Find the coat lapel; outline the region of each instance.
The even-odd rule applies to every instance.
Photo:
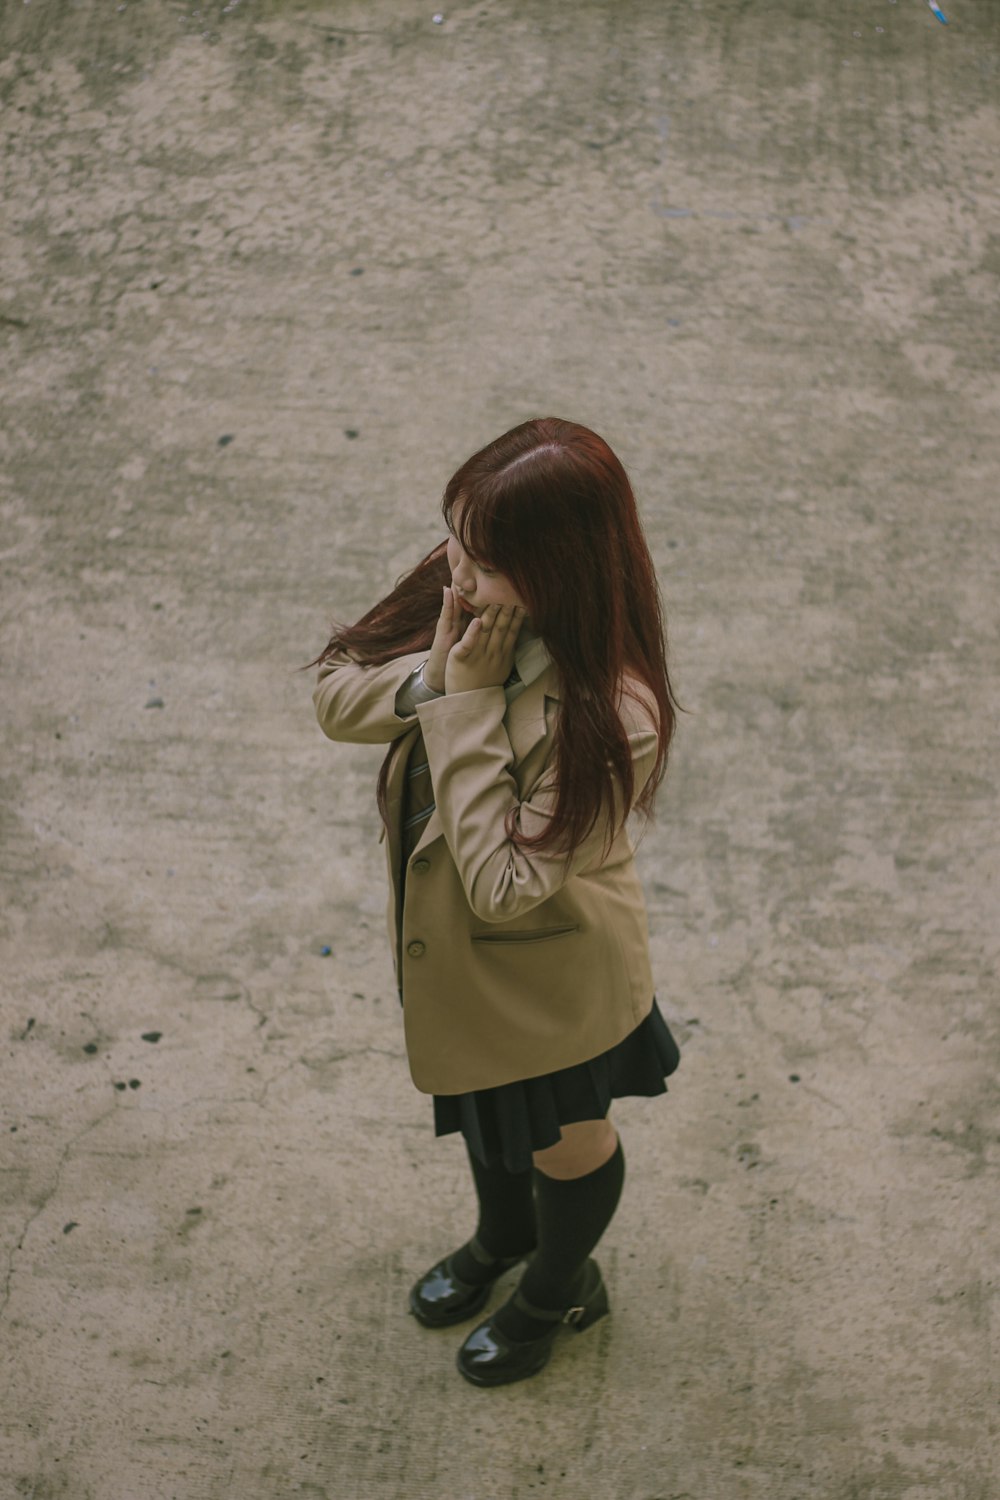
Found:
[[[545,737],[548,727],[546,717],[546,697],[545,684],[551,673],[546,671],[523,691],[508,707],[504,722],[514,754],[515,773],[519,770],[537,744]]]

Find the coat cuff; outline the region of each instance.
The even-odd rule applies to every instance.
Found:
[[[398,717],[412,717],[420,704],[433,701],[445,694],[428,686],[424,680],[423,674],[426,664],[426,660],[414,670],[397,692],[395,700],[395,711]]]
[[[485,736],[503,721],[507,708],[507,701],[503,687],[496,686],[443,695],[417,705],[417,714],[426,738],[428,732],[435,734],[446,733],[450,723],[471,719],[481,720]]]

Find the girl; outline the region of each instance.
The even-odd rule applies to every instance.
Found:
[[[654,1000],[644,902],[624,824],[631,809],[648,813],[663,775],[675,717],[655,575],[626,473],[604,440],[582,426],[549,417],[516,427],[467,461],[446,486],[442,508],[449,535],[354,626],[337,631],[321,656],[315,703],[320,726],[332,740],[390,744],[377,786],[391,881],[389,923],[411,1072],[417,1088],[434,1096],[435,1133],[465,1137],[480,1210],[475,1236],[420,1277],[409,1295],[412,1314],[427,1327],[451,1326],[477,1314],[502,1272],[528,1260],[516,1292],[467,1337],[457,1356],[461,1374],[482,1387],[510,1383],[542,1369],[561,1324],[583,1330],[608,1311],[608,1296],[592,1252],[616,1209],[624,1178],[623,1150],[607,1115],[612,1097],[663,1094],[679,1053]]]

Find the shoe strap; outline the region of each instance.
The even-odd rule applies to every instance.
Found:
[[[524,1257],[496,1257],[484,1247],[476,1235],[475,1236],[467,1242],[465,1247],[474,1259],[484,1267],[501,1267],[508,1268],[518,1263]]]
[[[541,1308],[531,1302],[518,1290],[513,1295],[512,1302],[517,1309],[536,1320],[555,1323],[576,1324],[587,1310],[584,1305],[574,1305],[566,1309]]]

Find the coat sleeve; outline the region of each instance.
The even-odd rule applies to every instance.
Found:
[[[557,793],[556,771],[550,765],[522,801],[512,771],[515,757],[503,723],[506,703],[502,688],[486,688],[450,695],[418,708],[442,829],[472,911],[483,922],[505,922],[529,911],[556,893],[570,878],[602,864],[632,857],[623,826],[629,810],[620,796],[610,813],[599,817],[590,833],[569,859],[558,851],[523,850],[507,835],[507,815],[513,810],[515,828],[532,837],[541,832],[554,811]],[[655,765],[659,740],[652,714],[628,697],[621,708],[632,752],[634,771],[634,798],[639,796]],[[614,848],[608,854],[609,832],[614,834]]]
[[[324,733],[334,741],[362,743],[389,743],[413,727],[413,717],[401,717],[395,712],[396,695],[413,671],[427,659],[425,651],[403,655],[382,666],[363,666],[342,652],[321,664],[313,697],[318,721]]]

